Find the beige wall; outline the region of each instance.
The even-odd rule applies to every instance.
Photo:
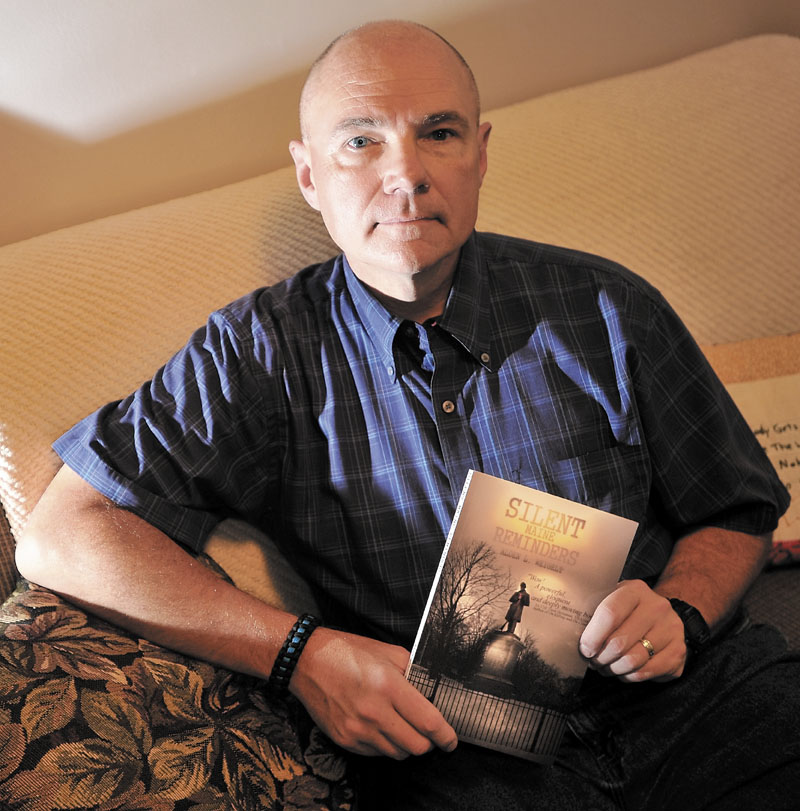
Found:
[[[78,0],[3,0],[3,24],[0,28],[0,245],[53,229],[241,179],[288,163],[287,141],[295,135],[295,103],[306,66],[323,45],[340,30],[367,19],[397,16],[395,0],[372,0],[366,12],[359,0],[310,0],[295,4],[263,0]],[[487,109],[553,90],[662,63],[708,47],[753,34],[771,32],[800,33],[800,4],[795,0],[525,0],[405,0],[401,16],[433,25],[463,51],[476,73]]]

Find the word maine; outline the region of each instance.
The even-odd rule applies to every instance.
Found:
[[[553,509],[548,509],[518,498],[511,498],[504,517],[520,520],[525,523],[524,533],[505,527],[496,527],[495,541],[564,564],[573,565],[577,563],[579,552],[554,543],[555,537],[570,537],[578,539],[580,531],[585,527],[585,520]]]

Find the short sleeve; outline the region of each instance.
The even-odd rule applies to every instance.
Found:
[[[713,526],[753,534],[772,532],[789,503],[789,497],[762,448],[698,346],[672,308],[658,296],[649,318],[643,353],[639,360],[637,398],[652,465],[653,492],[650,499],[661,519],[677,537],[701,526]]]
[[[255,359],[253,330],[217,312],[153,378],[124,400],[110,403],[83,420],[55,442],[54,448],[64,462],[109,499],[145,519],[174,539],[197,550],[215,525],[225,517],[236,515],[261,524],[270,505],[269,487],[276,480],[274,447],[276,404],[268,405],[269,374],[263,363],[264,347],[259,347],[259,364]]]

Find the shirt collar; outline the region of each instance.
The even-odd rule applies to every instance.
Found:
[[[491,332],[488,282],[486,268],[476,236],[474,231],[462,248],[452,285],[442,317],[435,321],[437,325],[452,335],[478,362],[489,370],[494,371],[491,354]],[[359,317],[372,340],[386,368],[392,367],[394,363],[393,347],[396,334],[403,321],[389,313],[385,308],[356,276],[344,255],[342,259],[347,287]]]
[[[394,363],[392,348],[396,333],[402,323],[402,319],[394,317],[388,311],[358,278],[350,266],[346,256],[342,255],[342,262],[348,291],[353,303],[355,311],[381,358],[383,365],[388,369],[393,369]]]
[[[492,372],[495,368],[492,361],[492,336],[488,265],[482,254],[477,234],[474,231],[462,249],[453,285],[448,298],[443,316],[437,323],[463,345],[476,361]]]

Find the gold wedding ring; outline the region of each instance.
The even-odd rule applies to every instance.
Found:
[[[651,642],[646,638],[641,638],[639,641],[647,651],[650,658],[655,654],[655,650]]]

